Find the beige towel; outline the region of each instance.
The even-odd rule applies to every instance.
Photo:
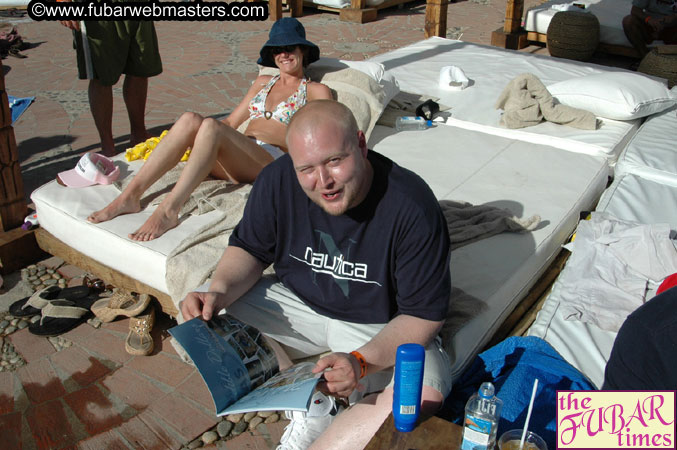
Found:
[[[533,231],[541,222],[540,216],[535,215],[527,219],[519,219],[509,210],[486,205],[475,205],[465,202],[458,202],[450,200],[443,200],[439,202],[443,213],[447,222],[452,250],[484,238],[506,231],[515,232]]]
[[[500,123],[508,128],[521,128],[539,124],[544,119],[554,123],[566,125],[580,129],[593,130],[597,129],[597,121],[595,116],[590,112],[557,103],[540,80],[532,74],[526,73],[517,76],[505,87],[496,104],[496,109],[503,109],[504,112]]]

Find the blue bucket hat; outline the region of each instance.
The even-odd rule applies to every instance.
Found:
[[[267,47],[277,47],[291,45],[301,45],[307,47],[309,51],[307,55],[308,61],[304,61],[305,64],[309,64],[318,60],[320,55],[319,47],[306,39],[306,34],[303,25],[296,18],[284,17],[274,23],[269,33],[269,38],[260,51],[260,57],[257,62],[260,65],[270,67],[276,67],[274,60]]]

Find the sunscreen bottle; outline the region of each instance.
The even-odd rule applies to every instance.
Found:
[[[394,378],[393,411],[394,421],[396,429],[403,432],[408,432],[413,430],[415,426],[419,415],[423,380],[425,357],[425,352],[424,347],[418,344],[410,343],[400,345],[397,350]]]

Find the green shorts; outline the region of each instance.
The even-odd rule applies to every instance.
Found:
[[[94,78],[106,86],[112,86],[117,82],[122,74],[143,77],[150,77],[162,73],[162,65],[158,47],[158,41],[153,22],[149,21],[86,21],[86,30],[92,61]],[[87,75],[84,54],[82,48],[82,36],[80,32],[74,32],[74,47],[77,53],[78,74],[80,79],[87,79]]]

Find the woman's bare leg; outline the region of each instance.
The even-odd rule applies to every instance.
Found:
[[[142,226],[129,236],[131,240],[148,241],[159,237],[170,229],[178,226],[178,214],[194,189],[211,173],[220,178],[238,182],[252,182],[263,167],[274,159],[251,139],[219,121],[212,119],[204,119],[197,133],[191,155],[174,188]]]
[[[121,194],[112,202],[104,208],[91,214],[87,220],[93,223],[98,223],[109,220],[121,214],[134,213],[140,211],[140,198],[147,189],[164,174],[178,163],[188,147],[193,145],[201,123],[204,119],[197,114],[188,112],[183,114],[153,151],[139,172]]]

